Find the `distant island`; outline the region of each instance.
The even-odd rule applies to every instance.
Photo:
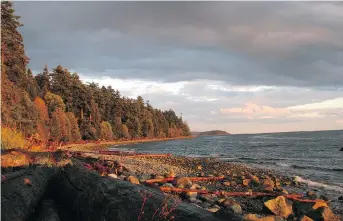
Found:
[[[212,131],[196,132],[191,132],[192,136],[209,136],[224,135],[228,135],[230,134],[225,131],[219,130],[210,130]]]

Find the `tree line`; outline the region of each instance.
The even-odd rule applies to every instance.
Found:
[[[154,108],[140,96],[135,99],[122,96],[118,90],[93,83],[84,84],[76,73],[71,73],[65,68],[60,65],[50,71],[46,65],[41,73],[34,76],[28,67],[29,59],[25,53],[23,39],[17,28],[23,25],[19,22],[20,16],[16,16],[11,2],[1,2],[1,47],[2,51],[1,82],[1,115],[2,125],[19,129],[27,137],[33,136],[37,139],[43,141],[73,142],[81,140],[103,140],[149,138],[168,138],[191,135],[187,123],[172,110],[164,111]]]

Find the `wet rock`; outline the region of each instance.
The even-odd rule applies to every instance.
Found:
[[[264,190],[269,192],[273,191],[274,187],[274,182],[269,178],[265,179],[263,179],[263,188]]]
[[[331,221],[339,221],[340,219],[327,207],[321,207],[315,210],[312,210],[308,213],[305,215],[308,216],[310,218],[314,220]]]
[[[343,196],[339,196],[341,197],[338,197],[338,200],[343,201]]]
[[[300,221],[313,221],[313,219],[312,219],[307,216],[302,216],[304,217],[301,217]]]
[[[286,218],[291,214],[293,213],[292,207],[291,203],[287,201],[285,197],[281,196],[280,196],[276,198],[265,202],[264,204],[274,215]]]
[[[128,179],[128,181],[134,184],[140,184],[139,180],[135,177],[134,176],[130,176],[126,179]]]
[[[117,175],[112,173],[113,174],[108,174],[109,177],[117,179],[119,177]]]
[[[199,196],[199,200],[200,199],[205,202],[210,202],[208,203],[213,204],[215,201],[212,195],[210,194],[202,194]]]
[[[339,150],[342,151],[343,151],[343,147]]]
[[[204,208],[208,208],[212,205],[211,204],[207,202],[203,202],[201,206]]]
[[[177,186],[182,185],[185,187],[189,187],[188,188],[192,186],[192,181],[187,177],[177,177],[173,180],[173,184]]]
[[[284,220],[280,217],[276,216],[269,216],[263,217],[259,215],[255,214],[248,214],[243,217],[243,220],[246,221],[282,221]]]

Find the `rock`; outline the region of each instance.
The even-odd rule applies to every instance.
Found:
[[[221,198],[216,201],[220,204],[223,203],[226,199],[225,198]]]
[[[307,191],[306,196],[310,198],[311,199],[317,199],[317,196],[315,192],[313,191]]]
[[[230,185],[232,186],[236,186],[237,185],[235,181],[230,181]]]
[[[259,215],[255,214],[248,214],[243,217],[243,220],[246,221],[282,221],[284,220],[280,217],[276,216],[269,216],[263,217]]]
[[[201,189],[201,186],[197,184],[193,184],[190,188],[191,189]]]
[[[197,199],[195,198],[189,198],[189,201],[192,203],[196,203],[197,201]]]
[[[224,184],[222,185],[226,186],[230,186],[231,184],[231,183],[227,181],[222,183]]]
[[[264,190],[269,192],[273,191],[274,187],[274,182],[269,178],[267,179],[263,179],[263,188]]]
[[[343,151],[343,147],[339,150],[342,151]]]
[[[173,180],[173,184],[177,186],[182,185],[185,187],[191,187],[192,185],[192,181],[187,177],[177,177]]]
[[[228,209],[228,210],[235,214],[242,214],[242,210],[241,206],[237,203],[235,204],[234,204],[226,209]]]
[[[313,221],[313,219],[312,219],[307,216],[302,216],[304,217],[301,217],[300,221]]]
[[[154,179],[164,179],[165,177],[160,175],[158,175],[154,177],[156,178]]]
[[[327,207],[319,207],[318,209],[310,211],[310,212],[305,215],[308,216],[308,217],[314,220],[331,221],[339,221],[340,219]]]
[[[321,199],[325,201],[329,201],[329,198],[324,195],[320,195],[319,199]]]
[[[214,177],[214,175],[212,174],[208,174],[208,177]]]
[[[140,184],[139,180],[135,177],[134,176],[130,176],[127,178],[130,183],[136,184]]]
[[[250,179],[243,179],[242,181],[242,185],[245,186],[249,186],[249,185],[251,181]]]
[[[260,183],[258,182],[260,182],[258,177],[254,175],[251,175],[250,178],[253,184],[256,185]]]
[[[207,202],[203,202],[202,205],[203,208],[208,208],[212,205],[211,204]]]
[[[164,187],[168,187],[173,188],[174,186],[170,183],[165,183],[161,186]]]
[[[183,184],[179,184],[178,186],[177,184],[177,188],[185,188]]]
[[[140,182],[145,182],[147,180],[151,179],[151,176],[149,175],[141,175],[140,178]]]
[[[195,200],[197,196],[197,192],[186,192],[186,194],[185,194],[187,199],[194,198]]]
[[[207,208],[208,211],[213,213],[217,212],[220,208],[216,207],[210,207],[212,208]]]
[[[338,197],[338,200],[343,201],[343,196],[339,196],[341,197]]]
[[[165,177],[172,178],[176,177],[176,175],[174,171],[170,171],[168,175]]]
[[[288,202],[285,197],[281,196],[280,196],[276,198],[265,202],[264,204],[274,215],[286,218],[291,214],[293,213],[292,207],[291,203]]]
[[[202,170],[202,166],[201,165],[197,165],[197,169],[200,170]]]
[[[206,190],[206,188],[207,187],[203,186],[202,185],[201,190]]]
[[[109,177],[114,178],[118,178],[118,176],[117,175],[112,173],[113,174],[108,174]]]
[[[205,177],[205,173],[203,172],[201,172],[200,175],[201,177]]]
[[[213,204],[215,201],[211,194],[202,194],[199,196],[199,200],[200,199],[205,202],[210,202],[208,203]]]

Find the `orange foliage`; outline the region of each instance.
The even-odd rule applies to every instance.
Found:
[[[49,119],[48,110],[46,105],[44,101],[44,100],[39,97],[36,97],[34,100],[34,104],[39,113],[40,119],[43,121],[48,121]]]

